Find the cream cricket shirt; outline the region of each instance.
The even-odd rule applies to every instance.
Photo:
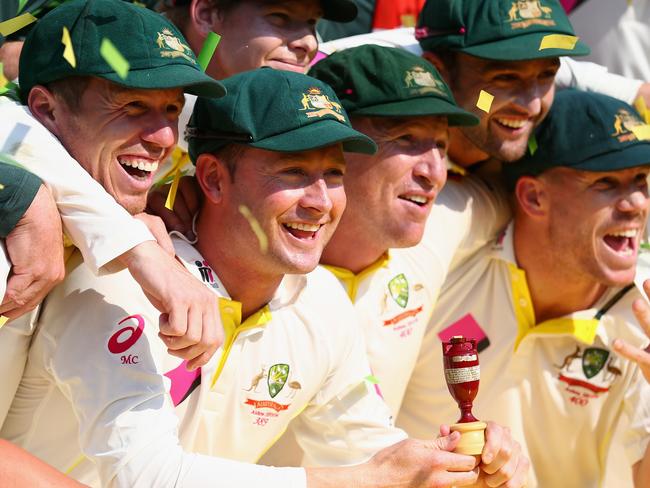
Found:
[[[613,338],[621,338],[637,346],[645,347],[648,341],[633,316],[630,304],[642,294],[634,287],[609,290],[594,307],[536,325],[524,271],[516,266],[512,237],[512,224],[496,242],[485,247],[451,273],[442,291],[425,337],[418,362],[404,399],[398,422],[411,436],[421,436],[434,430],[440,422],[451,424],[458,420],[459,411],[446,386],[442,366],[441,341],[458,334],[477,339],[480,354],[481,381],[473,412],[479,419],[492,420],[511,428],[513,438],[520,442],[532,465],[528,487],[595,487],[601,484],[611,436],[622,413],[627,412],[631,424],[625,435],[625,446],[631,465],[642,457],[650,436],[650,389],[636,365],[616,355],[610,347]]]
[[[126,271],[96,278],[76,254],[70,261],[68,278],[48,296],[30,352],[26,370],[1,434],[66,473],[86,483],[119,486],[305,486],[305,471],[233,464],[213,456],[254,463],[291,422],[311,464],[335,465],[365,461],[375,452],[404,438],[406,434],[390,425],[388,409],[365,379],[370,373],[352,307],[330,274],[320,269],[308,275],[287,275],[270,304],[241,323],[239,303],[230,300],[212,269],[191,245],[175,240],[176,250],[183,263],[219,297],[226,337],[223,347],[200,372],[187,372],[182,361],[169,355],[157,336],[158,315]]]

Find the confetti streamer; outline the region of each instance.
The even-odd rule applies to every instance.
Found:
[[[4,316],[0,315],[0,328],[2,328],[9,320],[9,318]]]
[[[18,14],[22,11],[26,4],[28,0],[19,0],[18,5],[18,9],[16,13]]]
[[[550,49],[560,49],[573,50],[579,38],[575,36],[556,34],[551,34],[544,36],[539,46],[539,50]]]
[[[375,384],[379,384],[379,380],[373,375],[368,375],[368,376],[364,378],[364,379],[370,383]]]
[[[494,96],[487,92],[481,89],[476,105],[479,109],[485,111],[483,112],[489,113],[494,99]]]
[[[76,58],[73,47],[68,28],[64,26],[62,33],[62,38],[61,43],[65,46],[63,54],[63,58],[74,68],[76,68]]]
[[[126,79],[130,66],[128,62],[108,38],[103,38],[100,48],[100,54],[109,65],[118,75],[121,79]]]
[[[172,182],[166,201],[165,206],[168,210],[173,211],[173,209],[181,175],[180,169],[177,169],[174,175]]]
[[[529,139],[528,142],[528,148],[530,152],[531,156],[534,155],[538,148],[538,143],[537,143],[535,134],[533,133]]]
[[[208,66],[221,39],[221,36],[213,32],[210,32],[204,42],[200,52],[198,56],[198,62],[204,72]]]
[[[634,107],[641,116],[647,124],[650,124],[650,112],[647,107],[645,100],[642,96],[638,96],[634,103]]]
[[[239,205],[239,211],[247,220],[252,230],[255,234],[259,241],[260,249],[262,253],[266,253],[268,249],[268,239],[261,226],[257,220],[252,214],[249,208],[244,205]]]
[[[28,12],[8,20],[0,23],[0,34],[6,37],[15,32],[36,21],[37,19],[30,13]]]
[[[0,62],[0,90],[5,88],[9,81],[4,75],[3,70],[3,64],[4,63]],[[3,92],[1,91],[0,91],[1,94]]]

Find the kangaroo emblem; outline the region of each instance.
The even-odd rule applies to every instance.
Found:
[[[258,374],[252,379],[250,387],[248,389],[244,389],[244,391],[250,391],[252,390],[257,391],[258,386],[261,380],[265,377],[266,373],[266,368],[267,367],[263,366],[261,372]]]

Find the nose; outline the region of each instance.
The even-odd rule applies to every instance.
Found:
[[[330,194],[331,189],[327,185],[326,181],[322,178],[320,178],[315,180],[305,187],[302,197],[300,201],[300,206],[311,211],[313,213],[320,215],[328,214],[333,209],[333,203]]]
[[[516,104],[525,109],[529,116],[535,116],[540,114],[542,110],[542,99],[548,90],[553,88],[547,84],[541,83],[536,80],[525,83],[521,89],[517,91],[514,101]]]
[[[413,176],[427,187],[432,187],[440,190],[445,184],[447,175],[447,171],[444,153],[436,145],[421,155],[413,169]]]
[[[647,190],[643,190],[636,188],[635,190],[628,193],[619,200],[617,206],[619,211],[626,213],[637,214],[648,210],[650,199]]]
[[[302,56],[306,56],[313,57],[318,47],[318,44],[313,26],[305,26],[296,31],[294,35],[287,45],[293,51],[303,51]]]
[[[178,120],[175,118],[171,119],[166,113],[152,113],[144,122],[141,133],[142,140],[159,147],[165,149],[171,148],[176,144],[178,136]]]

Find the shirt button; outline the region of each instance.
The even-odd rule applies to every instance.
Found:
[[[223,310],[228,314],[232,314],[234,313],[234,309],[231,307],[227,307]]]

